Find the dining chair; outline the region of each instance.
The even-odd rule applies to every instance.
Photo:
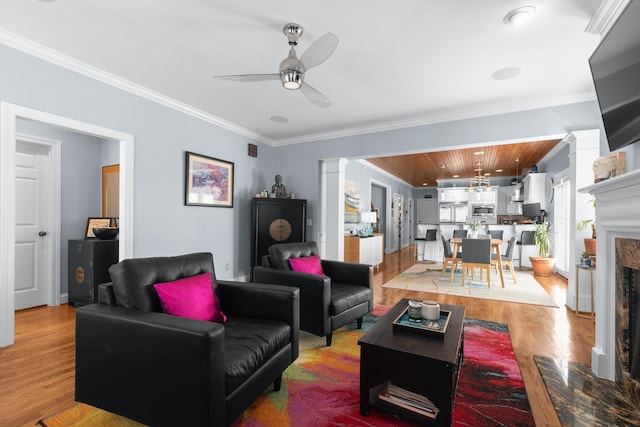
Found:
[[[497,239],[502,240],[503,238],[504,230],[489,230],[488,232],[492,239]]]
[[[481,273],[480,280],[482,280],[482,271],[486,269],[488,286],[490,289],[491,281],[491,239],[470,239],[462,238],[462,268],[463,272],[462,277],[462,284],[464,287],[465,281],[465,271],[471,269],[471,277],[473,280],[473,268],[481,268]]]
[[[453,238],[466,238],[468,234],[467,230],[461,229],[455,229],[457,230],[453,230]]]
[[[509,241],[505,253],[501,255],[501,261],[504,268],[505,265],[509,267],[514,283],[517,284],[517,281],[513,264],[513,253],[516,245],[517,239],[514,235]],[[498,265],[497,260],[497,256],[494,252],[491,255],[492,264],[495,266],[497,272]]]
[[[451,267],[454,271],[456,269],[460,258],[456,258],[454,262],[453,257],[453,252],[451,248],[450,244],[445,237],[441,235],[442,242],[444,251],[443,264],[441,275],[445,274],[448,264],[451,263]]]

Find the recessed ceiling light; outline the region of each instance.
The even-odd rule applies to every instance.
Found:
[[[285,123],[289,121],[290,120],[286,117],[280,116],[273,116],[269,119],[272,121],[278,123]]]
[[[453,175],[453,178],[459,178],[459,176],[460,175],[457,174]]]
[[[421,185],[426,186],[428,186],[428,184],[429,183],[425,182]]]
[[[508,25],[519,26],[527,22],[532,18],[536,11],[535,7],[531,6],[524,6],[511,11],[504,16],[503,22]]]
[[[494,172],[499,173],[503,172],[503,169],[495,169],[497,170]]]
[[[496,80],[504,80],[509,79],[515,77],[520,74],[522,70],[518,67],[505,67],[498,70],[491,74],[491,77]]]
[[[473,155],[480,155],[484,154],[484,151],[476,151],[478,152],[474,152]]]

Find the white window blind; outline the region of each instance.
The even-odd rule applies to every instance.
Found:
[[[569,255],[570,221],[570,184],[568,180],[562,180],[554,185],[554,216],[553,220],[554,242],[554,254],[556,266],[556,271],[563,276],[568,277],[570,262]]]

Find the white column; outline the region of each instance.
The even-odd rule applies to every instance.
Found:
[[[344,203],[345,181],[345,167],[348,160],[341,158],[324,160],[322,170],[322,198],[321,215],[323,219],[319,239],[321,246],[321,258],[344,261]]]
[[[594,197],[588,194],[578,193],[577,189],[593,184],[594,180],[592,167],[594,160],[599,157],[599,130],[574,131],[565,138],[565,142],[570,143],[570,173],[571,197],[570,204],[574,219],[570,228],[570,242],[574,243],[569,245],[569,268],[568,287],[566,297],[566,306],[575,310],[576,281],[576,263],[580,255],[584,250],[584,237],[591,237],[591,228],[581,231],[576,230],[575,224],[585,219],[595,219],[595,211],[590,200]],[[590,293],[590,284],[586,276],[581,282],[579,306],[583,309],[591,308]]]

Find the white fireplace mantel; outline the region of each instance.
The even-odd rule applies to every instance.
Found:
[[[583,193],[589,193],[595,197],[596,201],[597,262],[596,275],[595,304],[596,317],[595,344],[592,350],[592,370],[599,377],[615,380],[615,239],[619,237],[640,239],[640,169],[579,189]]]

